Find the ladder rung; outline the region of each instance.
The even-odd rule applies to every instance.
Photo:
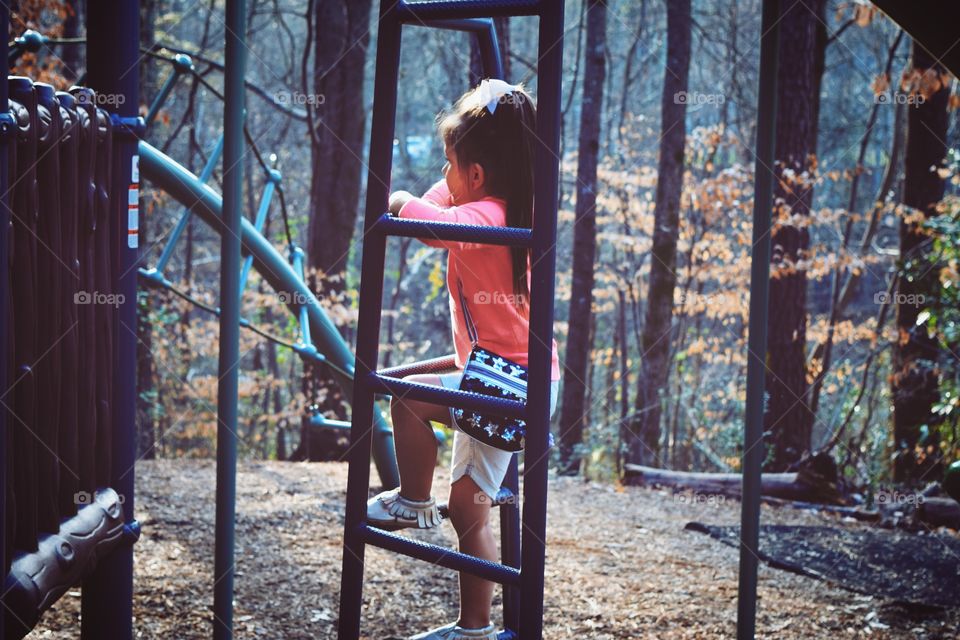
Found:
[[[532,230],[523,228],[490,226],[428,221],[400,218],[384,213],[371,230],[388,235],[467,242],[483,244],[528,247],[532,247]]]
[[[465,554],[446,547],[431,544],[396,534],[364,524],[359,529],[359,534],[366,543],[445,567],[454,570],[468,572],[481,578],[507,585],[519,586],[520,574],[518,569]]]
[[[455,354],[449,355],[411,363],[400,365],[381,370],[378,373],[383,376],[398,378],[402,378],[408,375],[427,373],[434,373],[456,369]]]
[[[410,2],[400,1],[396,9],[398,16],[402,22],[419,22],[437,19],[473,18],[508,16],[538,15],[543,2],[535,0],[433,0],[420,2]]]
[[[366,379],[369,389],[374,392],[452,407],[459,407],[481,412],[489,412],[498,415],[526,420],[526,403],[497,397],[445,388],[432,385],[410,382],[382,375],[376,372],[371,372]]]

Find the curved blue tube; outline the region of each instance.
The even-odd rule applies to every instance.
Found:
[[[312,292],[287,261],[247,219],[243,217],[241,232],[242,253],[253,257],[255,268],[276,292],[283,292],[291,313],[299,318],[301,309],[306,309],[313,346],[335,366],[330,371],[344,391],[345,397],[353,398],[354,355]],[[189,208],[217,233],[224,233],[221,195],[205,184],[184,167],[146,142],[139,141],[140,167],[143,177],[169,194],[179,202]],[[399,475],[396,465],[393,434],[382,411],[374,411],[374,426],[373,456],[383,487],[389,489],[399,486]],[[350,376],[337,372],[336,368],[348,372]]]

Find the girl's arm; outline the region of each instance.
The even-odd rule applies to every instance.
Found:
[[[439,179],[421,198],[440,207],[453,207],[452,198],[445,179]]]
[[[440,180],[421,198],[410,198],[400,207],[398,216],[402,218],[486,226],[505,226],[505,211],[501,205],[489,200],[474,202],[454,207],[445,180]],[[490,245],[475,243],[421,238],[421,241],[430,246],[459,250],[488,248]]]
[[[451,196],[445,180],[441,179],[430,188],[422,197],[423,200],[434,204],[442,208],[453,206]],[[391,214],[398,216],[400,210],[405,204],[411,200],[416,199],[416,196],[407,191],[396,191],[390,195],[388,208]]]

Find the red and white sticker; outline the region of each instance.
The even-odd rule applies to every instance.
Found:
[[[139,224],[139,155],[133,155],[131,161],[131,182],[128,188],[128,248],[138,248]]]

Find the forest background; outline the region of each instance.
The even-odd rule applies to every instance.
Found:
[[[744,417],[760,18],[760,0],[568,0],[566,4],[555,325],[563,377],[554,431],[561,435],[554,462],[561,472],[620,481],[628,462],[677,470],[739,471]],[[802,0],[784,5],[778,68],[777,155],[765,426],[766,470],[794,470],[819,454],[836,464],[846,488],[871,492],[892,481],[917,485],[939,479],[945,465],[958,458],[958,259],[957,150],[960,133],[954,77],[868,2]],[[247,127],[266,163],[282,173],[288,225],[274,205],[266,234],[278,248],[293,242],[307,251],[310,282],[349,344],[355,345],[360,254],[378,8],[371,0],[249,1]],[[214,456],[218,320],[171,295],[142,288],[139,301],[138,424],[142,457]],[[147,140],[199,174],[222,131],[223,1],[142,0],[142,112],[171,72],[170,56],[188,52],[197,71],[178,82]],[[242,456],[280,459],[313,459],[304,418],[312,412],[349,421],[349,402],[321,369],[249,331],[241,336],[240,436]],[[435,134],[435,116],[478,80],[478,48],[467,34],[415,28],[404,29],[392,188],[423,192],[441,176],[442,148]],[[453,352],[444,279],[445,253],[408,238],[392,238],[388,246],[380,368]],[[220,236],[192,219],[165,275],[179,287],[216,306]],[[83,37],[85,0],[20,2],[11,20],[11,39],[32,28],[50,36]],[[523,83],[536,96],[537,19],[496,19],[508,80]],[[245,291],[242,312],[250,321],[291,342],[298,338],[298,323],[284,310],[284,292],[273,292],[253,273]],[[153,265],[183,209],[164,194],[147,186],[142,191],[142,265]],[[22,56],[15,71],[66,88],[83,76],[82,47],[59,46]],[[246,214],[253,218],[266,180],[254,153],[244,155]],[[219,192],[222,168],[217,164],[208,183]],[[343,444],[333,437],[324,441],[332,457]]]

